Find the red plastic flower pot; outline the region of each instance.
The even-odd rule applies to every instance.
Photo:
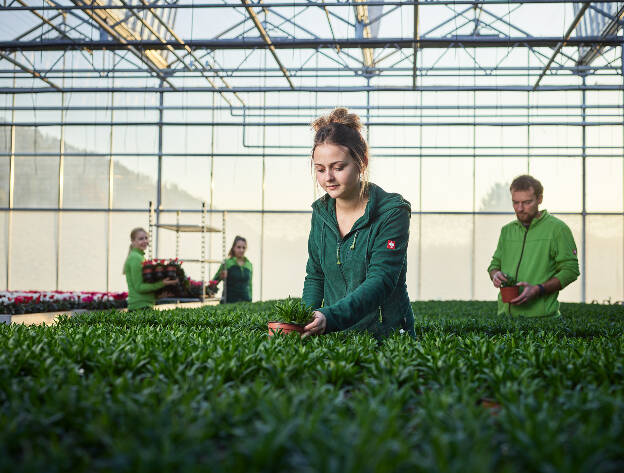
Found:
[[[304,325],[301,324],[287,323],[271,321],[268,324],[268,332],[270,337],[277,333],[287,334],[292,332],[296,332],[303,335],[304,329]]]
[[[504,303],[508,303],[512,301],[514,299],[519,296],[519,287],[517,286],[509,286],[507,287],[501,287],[500,289],[502,301]]]

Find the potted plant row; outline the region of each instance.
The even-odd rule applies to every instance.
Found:
[[[275,320],[268,322],[268,327],[269,337],[279,333],[286,334],[294,332],[299,334],[303,334],[305,325],[312,321],[314,312],[312,308],[303,303],[302,301],[288,297],[287,299],[276,303],[274,306],[275,316]]]
[[[166,278],[175,278],[180,276],[182,262],[177,258],[167,260],[165,259],[157,259],[147,260],[143,262],[142,267],[143,280],[147,283],[151,283],[160,281]]]

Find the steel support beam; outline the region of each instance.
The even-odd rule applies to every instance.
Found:
[[[155,51],[159,49],[168,49],[166,45],[161,48],[143,48],[139,45],[145,41],[128,39],[128,36],[133,36],[127,28],[123,31],[119,31],[119,24],[110,27],[109,22],[114,24],[119,22],[119,18],[104,10],[85,9],[85,13],[112,37],[118,41],[119,49],[128,50],[142,62],[146,64],[160,79],[169,85],[173,89],[177,89],[164,75],[160,70],[161,66],[166,67],[166,61],[159,55]],[[100,5],[99,0],[72,0],[73,4],[93,6]],[[129,43],[136,43],[140,46],[138,48]],[[151,42],[159,43],[156,40]]]
[[[39,79],[58,91],[62,91],[62,88],[57,85],[56,84],[40,74],[39,72],[24,65],[7,55],[0,52],[0,58],[1,58],[13,64],[17,67],[36,78]]]
[[[278,66],[282,72],[290,87],[293,91],[295,87],[289,75],[287,70],[281,62],[276,52],[276,48],[253,9],[250,0],[241,0],[260,35],[264,43],[264,47],[267,47],[271,53]]]
[[[589,8],[589,3],[585,3],[578,12],[567,31],[562,42],[558,44],[556,48],[548,62],[534,85],[533,90],[536,90],[540,83],[543,78],[547,72],[562,48],[565,46],[573,32],[576,28],[580,22],[585,12]]]
[[[601,36],[610,36],[617,35],[618,30],[622,27],[624,16],[624,7],[623,5],[614,17],[610,17],[610,22],[608,23],[603,31]],[[577,65],[582,66],[588,65],[600,55],[603,46],[599,45],[595,45],[578,59]],[[591,8],[606,16],[605,12],[592,6],[589,8]]]
[[[412,6],[416,3],[423,6],[455,5],[474,5],[476,0],[367,0],[363,2],[354,0],[348,1],[315,2],[310,0],[306,3],[296,1],[275,1],[263,4],[263,8],[294,8],[306,6],[315,6],[319,8],[328,7],[352,7],[361,4],[368,6]],[[158,3],[154,2],[150,7],[161,9],[227,9],[244,8],[245,6],[232,3],[168,3],[164,2]],[[480,2],[484,5],[503,5],[532,4],[570,4],[574,3],[581,4],[592,3],[592,0],[485,0]],[[126,7],[118,5],[84,6],[72,5],[60,7],[68,11],[73,10],[126,9]],[[58,7],[48,7],[43,6],[15,7],[0,7],[0,12],[5,11],[36,10],[41,11],[54,10]],[[147,9],[145,5],[134,5],[134,9]],[[603,3],[616,3],[620,0],[603,0]]]
[[[338,45],[341,49],[380,48],[413,48],[414,38],[387,38],[355,39],[351,38],[337,39],[324,38],[312,39],[273,38],[268,41],[263,37],[255,38],[184,40],[182,45],[179,41],[127,40],[121,41],[81,40],[49,40],[45,42],[35,41],[0,41],[0,50],[9,51],[63,51],[79,49],[86,47],[99,50],[126,50],[133,47],[136,51],[167,49],[169,45],[176,49],[183,49],[187,46],[194,50],[199,49],[221,50],[226,49],[262,49],[267,48],[275,52],[276,49],[335,49]],[[545,47],[561,47],[562,42],[571,47],[597,45],[608,46],[619,46],[622,40],[617,36],[579,36],[567,39],[559,37],[541,37],[456,36],[435,38],[421,37],[419,41],[420,48],[444,49],[449,48],[474,48]]]
[[[168,32],[177,41],[182,45],[186,51],[196,62],[201,70],[205,72],[208,72],[204,66],[203,62],[195,54],[174,31],[169,24],[164,21],[156,11],[154,8],[150,8],[149,10],[156,19]],[[226,88],[231,88],[228,82],[220,76],[211,63],[209,65],[210,69],[221,81]],[[202,74],[213,87],[217,90],[217,87],[210,78],[202,73]],[[234,91],[234,95],[243,106],[244,102],[238,94]],[[222,98],[230,105],[232,105],[228,98],[222,93],[221,94]],[[146,0],[140,0],[145,5],[149,5]],[[179,61],[185,65],[183,61]]]
[[[371,30],[369,24],[369,14],[368,7],[363,0],[355,0],[356,2],[355,10],[356,18],[356,37],[361,38],[372,38]],[[363,64],[366,68],[370,68],[374,67],[374,50],[371,48],[362,48]]]
[[[416,89],[417,85],[417,61],[418,55],[417,53],[420,46],[419,38],[420,40],[419,21],[419,4],[415,2],[413,13],[413,36],[414,40],[412,50],[413,48],[413,67],[412,76],[413,88]]]

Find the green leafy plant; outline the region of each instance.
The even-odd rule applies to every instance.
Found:
[[[502,274],[506,277],[507,281],[502,283],[501,286],[502,287],[510,287],[515,286],[517,282],[511,275],[504,273]]]
[[[287,299],[275,303],[274,308],[275,313],[279,322],[286,323],[305,324],[311,321],[314,313],[313,309],[302,302],[301,300],[288,297]]]

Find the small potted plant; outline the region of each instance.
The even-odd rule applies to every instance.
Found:
[[[163,280],[165,277],[165,271],[164,260],[154,260],[154,278],[155,282]]]
[[[507,281],[502,283],[500,288],[501,298],[503,303],[509,303],[514,299],[519,296],[519,288],[516,284],[515,279],[509,275],[503,273],[507,280]]]
[[[285,334],[295,332],[303,334],[305,325],[313,319],[313,309],[303,303],[302,301],[288,297],[286,300],[278,302],[274,305],[277,320],[268,322],[268,326],[269,338],[277,333]]]
[[[166,278],[172,278],[170,279],[176,278],[178,277],[181,264],[181,263],[177,258],[173,259],[170,259],[166,265],[165,268],[165,274]]]
[[[147,283],[151,283],[155,282],[154,275],[154,265],[152,260],[147,260],[142,263],[142,271],[143,281]]]

